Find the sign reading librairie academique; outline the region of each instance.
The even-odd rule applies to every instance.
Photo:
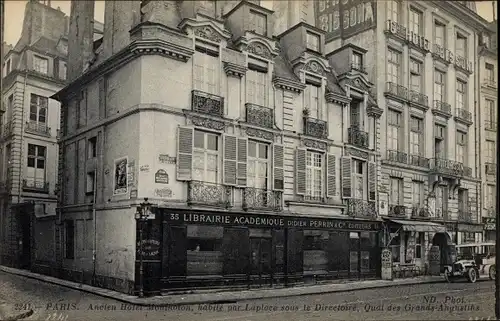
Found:
[[[253,215],[255,214],[246,215],[215,213],[208,213],[204,214],[198,213],[166,213],[164,219],[172,223],[197,224],[203,224],[227,226],[242,226],[268,228],[300,228],[323,229],[354,230],[377,231],[380,227],[379,222],[350,220],[314,218],[278,216],[270,215]]]
[[[376,4],[374,0],[320,0],[314,1],[315,5],[316,27],[326,31],[326,39],[333,39],[339,37],[346,38],[358,33],[376,27]]]

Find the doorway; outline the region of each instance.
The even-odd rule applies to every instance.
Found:
[[[24,269],[31,269],[31,238],[32,218],[34,214],[34,210],[33,206],[27,205],[22,206],[18,207],[15,213],[19,222],[19,230],[17,242],[18,242],[19,254],[19,268]]]
[[[251,268],[250,273],[254,282],[261,285],[266,284],[271,282],[272,272],[272,268],[271,264],[272,260],[272,243],[270,238],[250,238],[251,252]]]

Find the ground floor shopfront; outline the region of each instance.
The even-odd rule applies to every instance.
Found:
[[[144,283],[146,291],[154,292],[169,289],[250,285],[268,286],[289,284],[299,282],[316,282],[329,279],[355,279],[376,278],[380,276],[381,222],[349,219],[334,219],[252,214],[248,213],[238,214],[215,212],[157,209],[155,219],[147,222],[143,229],[142,250],[143,263],[145,268]],[[138,249],[137,258],[140,259],[140,240],[138,240]]]

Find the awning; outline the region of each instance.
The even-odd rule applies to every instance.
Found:
[[[397,224],[401,225],[401,226],[404,231],[425,232],[431,232],[442,233],[446,232],[446,229],[444,225],[437,223],[421,221],[401,220],[392,220],[392,219],[388,221],[390,221]]]

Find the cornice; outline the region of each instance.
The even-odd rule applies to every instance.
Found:
[[[454,1],[430,1],[434,6],[441,9],[445,12],[451,15],[456,19],[462,22],[470,28],[477,32],[481,32],[485,29],[488,29],[489,25],[487,21],[475,13],[466,8],[459,7]]]
[[[235,77],[240,78],[244,76],[245,75],[248,68],[229,62],[223,62],[223,68],[226,74],[226,75]]]
[[[291,80],[286,78],[280,77],[275,76],[273,79],[273,82],[275,86],[284,90],[300,93],[301,92],[306,88],[306,85],[302,83]]]
[[[328,103],[340,103],[340,104],[345,106],[350,104],[350,102],[352,99],[346,96],[343,96],[332,92],[325,94],[325,98]]]
[[[205,20],[208,19],[204,16],[199,16],[205,19],[201,21],[193,19],[185,19],[178,25],[179,29],[185,32],[189,29],[193,29],[196,36],[206,38],[215,42],[220,42],[220,39],[211,39],[216,35],[212,32],[214,31],[222,38],[227,41],[231,38],[231,33],[224,28],[224,25],[219,22],[216,22],[212,20]]]

